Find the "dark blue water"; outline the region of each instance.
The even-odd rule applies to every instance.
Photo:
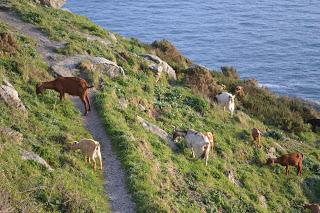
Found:
[[[65,7],[74,12],[88,17],[98,24],[113,31],[129,37],[136,37],[145,42],[151,42],[157,39],[165,38],[173,42],[183,54],[190,58],[196,63],[202,64],[213,69],[218,69],[225,64],[235,66],[243,78],[255,77],[260,83],[281,94],[302,97],[320,101],[320,0],[315,0],[228,0],[205,1],[197,0],[191,0],[187,1],[177,0],[148,1],[144,0],[129,1],[125,0],[112,0],[108,1],[98,0],[68,0]]]

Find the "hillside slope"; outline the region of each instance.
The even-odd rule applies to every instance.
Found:
[[[36,50],[35,43],[32,39],[13,30],[1,20],[0,25],[1,44],[0,61],[1,86],[4,80],[9,81],[18,92],[21,100],[26,107],[26,111],[22,111],[7,104],[1,99],[0,104],[0,140],[0,211],[5,212],[46,212],[50,211],[79,212],[83,211],[92,212],[102,212],[109,211],[103,188],[103,178],[101,174],[92,172],[92,168],[85,164],[81,155],[73,153],[68,150],[68,143],[83,137],[92,137],[83,127],[80,112],[75,108],[70,100],[59,102],[56,92],[49,92],[37,97],[35,93],[35,83],[49,78],[46,65]],[[43,158],[55,170],[51,171],[45,167],[31,160],[23,161],[22,154],[26,151],[33,152]],[[22,137],[18,139],[10,136],[12,132]],[[3,39],[8,36],[11,39]],[[5,129],[10,131],[3,131]]]
[[[111,137],[115,149],[126,173],[128,187],[137,205],[137,212],[231,212],[303,212],[301,205],[306,202],[320,202],[320,152],[315,142],[320,135],[311,131],[309,126],[304,123],[305,119],[320,115],[302,101],[285,97],[279,97],[264,88],[260,88],[252,81],[241,81],[234,71],[226,72],[209,71],[205,68],[191,66],[191,61],[183,57],[168,41],[159,41],[149,45],[111,33],[94,24],[87,19],[65,11],[45,8],[25,0],[11,1],[7,6],[24,20],[37,26],[53,40],[63,41],[65,45],[54,50],[56,54],[69,56],[90,55],[89,59],[81,60],[73,72],[84,77],[98,88],[94,102],[105,125],[105,130]],[[24,140],[22,145],[5,142],[2,145],[0,168],[5,171],[3,178],[4,190],[0,192],[8,197],[6,205],[16,208],[27,196],[31,195],[32,202],[28,202],[31,208],[56,211],[104,211],[108,208],[103,196],[102,178],[85,165],[78,156],[64,150],[69,139],[88,135],[81,126],[79,112],[75,110],[70,101],[58,102],[54,92],[46,92],[44,96],[35,98],[34,85],[39,81],[49,77],[48,68],[35,50],[34,45],[30,39],[18,37],[23,49],[13,55],[1,54],[1,65],[2,75],[10,79],[18,91],[30,114],[25,121],[0,101],[0,105],[4,112],[0,116],[0,123],[24,134]],[[165,141],[144,129],[136,116],[142,117],[170,133],[174,126],[184,129],[192,128],[201,131],[214,131],[216,135],[216,145],[206,168],[202,159],[193,159],[190,152],[181,140],[177,142],[178,150],[172,151]],[[276,155],[293,151],[299,151],[305,154],[303,176],[298,178],[291,168],[290,176],[285,176],[283,167],[275,166],[265,166],[267,151],[272,147],[276,147]],[[245,97],[237,99],[238,110],[234,118],[212,103],[212,96],[219,84],[225,84],[228,90],[234,92],[235,85],[243,85],[247,93]],[[155,54],[164,60],[176,70],[177,79],[173,80],[163,72],[161,76],[155,73],[150,65],[150,61],[145,59],[144,54]],[[50,173],[36,164],[24,162],[20,159],[18,149],[31,149],[49,162],[56,169],[54,173]],[[124,69],[125,75],[111,75],[110,71],[95,65],[92,57],[97,56],[113,61]],[[262,140],[263,148],[258,150],[251,142],[250,131],[254,126],[269,132]],[[2,32],[10,31],[6,25],[2,23]],[[24,165],[25,169],[15,170],[16,165]],[[27,184],[24,180],[31,173],[33,174]],[[47,188],[36,188],[44,182]],[[68,177],[61,180],[60,172]],[[51,74],[57,71],[51,68]],[[68,197],[75,199],[69,202]]]

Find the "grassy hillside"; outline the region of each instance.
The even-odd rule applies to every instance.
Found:
[[[47,66],[36,51],[34,41],[9,28],[2,20],[0,24],[0,35],[9,34],[17,44],[17,48],[10,53],[3,51],[9,46],[2,41],[0,55],[0,69],[1,83],[4,78],[10,81],[19,94],[28,111],[28,116],[12,108],[0,100],[0,126],[10,128],[23,134],[23,140],[21,144],[15,142],[6,135],[0,135],[0,211],[17,212],[105,212],[109,210],[103,188],[103,178],[101,173],[94,173],[91,167],[84,163],[82,155],[68,151],[68,144],[83,137],[91,137],[82,126],[80,111],[76,110],[71,101],[67,100],[60,102],[56,93],[52,91],[37,97],[35,93],[35,86],[37,82],[51,78],[47,71]],[[22,150],[33,151],[47,161],[54,171],[50,172],[43,166],[32,161],[24,161],[21,157]]]
[[[105,45],[98,41],[87,41],[87,34],[113,41],[108,31],[95,25],[86,18],[64,11],[41,7],[24,0],[18,0],[11,4],[12,9],[23,19],[40,27],[50,38],[67,42],[66,46],[56,51],[65,55],[86,54],[104,57],[113,61],[125,69],[127,76],[114,79],[95,73],[104,80],[103,87],[96,93],[95,104],[98,108],[119,158],[127,173],[128,186],[136,203],[139,212],[217,212],[220,208],[225,212],[303,212],[301,205],[305,202],[320,202],[320,151],[314,142],[319,138],[320,134],[311,132],[310,127],[303,122],[307,119],[318,116],[318,113],[301,100],[279,97],[265,88],[261,88],[253,81],[238,80],[236,73],[209,71],[202,68],[195,72],[189,68],[191,61],[182,56],[168,41],[159,41],[150,45],[144,44],[135,39],[128,39],[116,34],[117,42]],[[33,50],[32,55],[28,52],[21,56],[35,63],[23,63],[18,59],[20,52],[15,56],[4,56],[3,71],[18,89],[31,114],[26,122],[10,113],[0,114],[1,122],[18,130],[25,134],[25,141],[22,146],[26,149],[32,149],[46,159],[56,168],[55,174],[61,172],[60,176],[49,173],[35,165],[18,160],[17,144],[4,143],[6,148],[16,154],[15,160],[1,160],[12,157],[6,152],[1,152],[5,157],[0,159],[1,166],[7,169],[9,163],[14,168],[18,165],[26,165],[26,170],[12,171],[8,173],[15,176],[19,184],[11,179],[7,179],[6,193],[12,193],[17,203],[22,200],[21,188],[28,188],[21,177],[27,177],[29,173],[42,175],[32,178],[30,189],[40,183],[58,189],[54,183],[63,185],[65,196],[61,195],[62,191],[56,190],[56,196],[48,195],[42,190],[35,190],[32,199],[44,208],[65,210],[60,199],[74,193],[80,197],[90,198],[74,208],[98,208],[92,211],[107,208],[102,198],[101,177],[91,172],[76,155],[63,151],[68,137],[77,138],[86,134],[79,124],[79,114],[69,101],[59,102],[53,92],[37,98],[34,94],[34,84],[41,79],[48,78],[47,69],[30,43],[31,47],[25,47],[28,51]],[[181,139],[178,143],[179,151],[172,151],[163,140],[145,130],[137,120],[137,116],[141,116],[171,133],[174,126],[184,129],[192,128],[201,131],[214,131],[216,135],[216,145],[206,168],[203,161],[193,158]],[[289,176],[284,176],[284,168],[279,166],[265,166],[267,150],[271,147],[277,147],[277,155],[295,150],[305,154],[303,176],[297,178],[295,168],[291,169]],[[228,90],[233,92],[236,85],[242,85],[248,94],[243,98],[238,98],[236,104],[239,110],[233,119],[219,107],[212,104],[212,94],[217,84],[225,84]],[[178,71],[178,81],[169,81],[164,75],[157,83],[155,73],[149,69],[146,62],[138,54],[155,53]],[[262,137],[263,149],[258,149],[251,143],[250,132],[252,127],[257,127],[263,130],[270,129],[274,132],[268,137]],[[232,170],[239,185],[229,181],[225,173]],[[186,80],[188,75],[196,75],[199,82],[192,85]],[[129,103],[126,109],[118,104],[121,97]],[[71,178],[64,178],[65,183],[57,179],[63,174]],[[90,183],[95,185],[88,191],[83,187]],[[27,66],[22,73],[16,65]],[[61,138],[62,142],[57,144],[55,137]],[[266,200],[267,208],[264,207],[262,199]],[[11,111],[0,105],[7,112]],[[30,74],[37,69],[36,74]],[[8,187],[15,187],[13,191]],[[20,63],[11,63],[12,60]],[[18,127],[12,126],[14,122]],[[82,185],[75,182],[81,181]]]

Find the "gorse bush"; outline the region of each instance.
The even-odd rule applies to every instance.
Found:
[[[235,68],[234,67],[224,66],[220,68],[222,69],[221,70],[224,75],[229,78],[238,79],[240,79],[240,77]]]
[[[304,122],[308,119],[312,118],[319,117],[319,113],[304,101],[294,98],[284,97],[278,96],[271,92],[266,88],[259,86],[256,80],[238,80],[231,78],[227,78],[218,74],[214,75],[216,76],[218,82],[226,85],[227,89],[233,92],[235,91],[235,87],[239,85],[243,87],[245,92],[245,97],[237,98],[238,100],[236,106],[238,109],[242,110],[248,114],[257,118],[266,124],[276,127],[289,132],[299,132],[308,130],[308,126]]]
[[[185,84],[192,89],[197,92],[211,99],[212,100],[214,100],[215,96],[221,92],[222,91],[222,87],[217,83],[213,76],[213,73],[206,69],[206,68],[196,65],[191,67],[184,71],[185,75]]]
[[[185,58],[177,49],[174,45],[167,40],[162,40],[158,41],[154,41],[150,46],[152,51],[154,51],[156,55],[160,57],[161,59],[165,61],[175,69],[177,70],[184,69],[190,66],[192,63],[189,59]]]

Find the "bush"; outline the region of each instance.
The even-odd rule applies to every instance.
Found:
[[[222,91],[222,90],[221,86],[217,84],[217,83],[213,77],[213,73],[205,68],[200,66],[195,65],[197,66],[193,66],[188,69],[184,71],[186,73],[186,77],[185,81],[186,85],[195,91],[198,92],[203,95],[209,97],[212,101],[216,95],[220,92]]]
[[[186,97],[185,102],[184,100],[184,104],[188,105],[189,106],[195,110],[197,112],[203,113],[208,110],[209,106],[208,102],[206,101],[202,98],[198,96],[189,96],[191,97]]]
[[[267,130],[264,134],[265,137],[270,137],[277,140],[283,140],[285,137],[283,133],[279,131],[275,130]]]
[[[0,33],[0,55],[2,51],[3,52],[7,53],[12,54],[16,53],[20,48],[14,36],[10,33]]]
[[[155,51],[155,54],[165,61],[176,70],[184,69],[191,65],[192,63],[189,59],[185,58],[177,49],[174,45],[167,40],[162,40],[158,41],[154,41],[150,46],[152,51]]]
[[[235,68],[231,66],[232,67],[227,66],[223,66],[222,68],[221,66],[222,73],[227,77],[235,79],[240,79],[240,77]]]

